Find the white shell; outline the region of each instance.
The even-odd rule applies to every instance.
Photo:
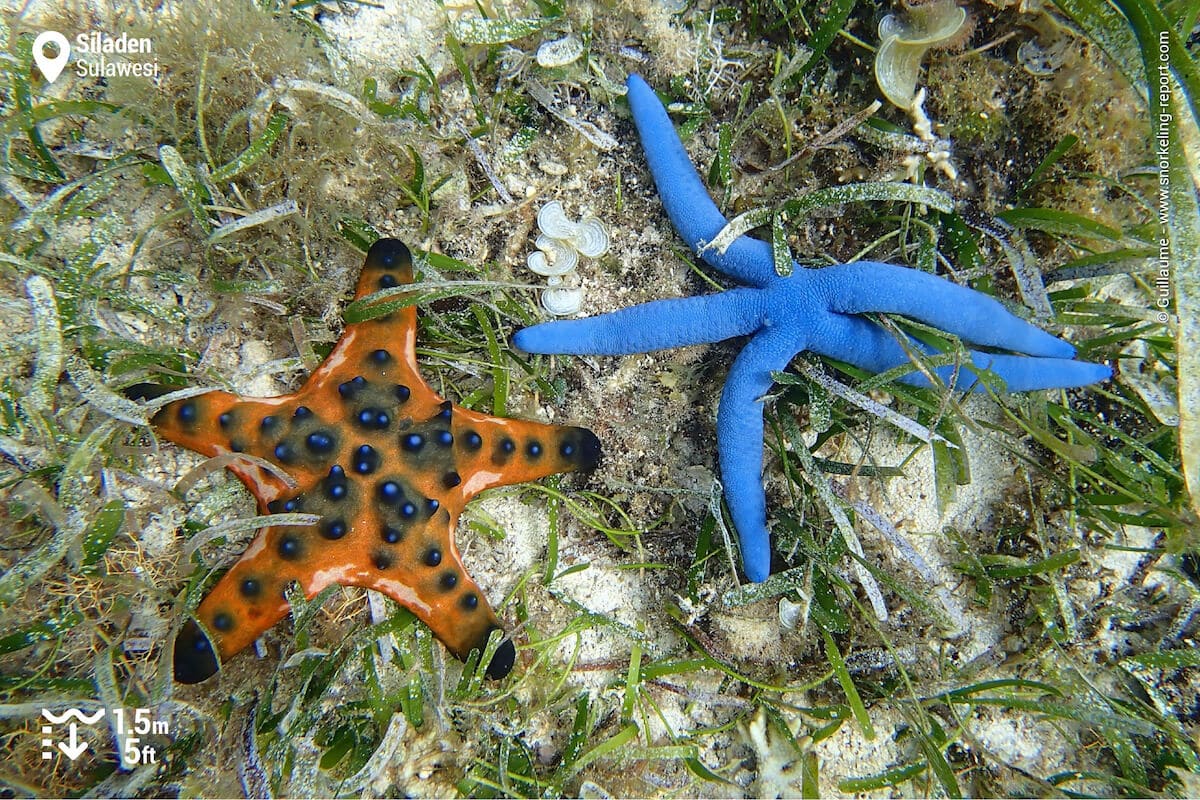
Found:
[[[541,304],[548,313],[558,316],[570,315],[578,312],[582,306],[583,290],[579,288],[556,288],[547,288],[541,295]]]
[[[881,19],[878,26],[878,34],[881,41],[894,37],[898,37],[902,36],[907,32],[906,27],[902,21],[894,15],[888,14]]]
[[[531,254],[527,260],[530,269],[537,274],[547,276],[564,275],[575,269],[578,263],[578,255],[575,249],[568,243],[541,235],[536,241],[537,252]]]
[[[545,277],[559,276],[569,274],[577,264],[577,256],[573,250],[565,250],[569,257],[552,258],[543,250],[538,250],[527,257],[527,265],[532,272]]]
[[[874,64],[875,78],[879,87],[885,98],[899,108],[907,110],[911,108],[914,100],[921,62],[927,50],[927,46],[908,44],[898,37],[893,36],[883,40],[877,52]]]
[[[786,597],[780,597],[778,607],[778,617],[781,625],[784,629],[791,630],[795,630],[801,620],[801,616],[804,609],[804,604],[794,602]]]
[[[955,5],[955,0],[942,0],[910,10],[906,21],[888,14],[877,25],[881,41],[874,62],[874,72],[879,89],[889,101],[901,109],[912,110],[921,63],[928,49],[942,44],[956,36],[966,22],[966,10]]]
[[[907,20],[902,20],[892,15],[887,15],[879,22],[878,31],[881,41],[894,36],[900,38],[904,44],[934,47],[956,36],[966,21],[966,9],[954,5],[953,0],[943,0],[910,11]]]
[[[546,68],[560,67],[572,63],[580,58],[585,50],[579,38],[573,35],[568,35],[558,39],[544,42],[538,47],[535,58],[539,66]]]
[[[527,256],[527,266],[533,272],[539,275],[543,275],[552,270],[547,261],[546,254],[542,251],[538,250]]]
[[[915,27],[920,31],[920,38],[909,38],[910,43],[936,46],[952,39],[958,34],[966,22],[967,14],[966,9],[949,3],[944,3],[937,6],[930,6]]]
[[[537,215],[538,229],[547,236],[554,239],[569,240],[575,236],[578,228],[577,224],[570,221],[567,217],[560,201],[555,200],[548,203],[540,209]]]
[[[597,257],[607,251],[610,241],[609,233],[605,224],[595,217],[587,217],[579,224],[577,235],[570,240],[581,255],[592,258]]]

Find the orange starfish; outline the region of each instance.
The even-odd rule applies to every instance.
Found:
[[[247,462],[227,466],[256,496],[261,513],[300,512],[321,515],[316,526],[271,526],[260,531],[241,558],[212,589],[177,637],[174,654],[175,680],[194,684],[215,674],[221,661],[244,649],[289,612],[284,590],[294,580],[309,598],[333,583],[379,590],[413,612],[459,660],[483,646],[501,623],[461,563],[453,538],[458,516],[471,498],[488,487],[528,481],[556,473],[594,468],[600,456],[600,441],[587,429],[492,417],[456,405],[440,397],[420,378],[415,357],[417,310],[411,306],[385,316],[348,325],[335,348],[296,393],[271,398],[242,398],[220,390],[169,404],[151,422],[162,437],[207,456],[241,451],[275,463],[295,480],[294,488],[274,473]],[[354,297],[413,281],[409,248],[395,239],[381,239],[369,249]],[[516,656],[512,641],[505,640],[487,667],[488,676],[501,677],[510,672]],[[162,388],[143,384],[127,391],[141,399],[162,393]]]

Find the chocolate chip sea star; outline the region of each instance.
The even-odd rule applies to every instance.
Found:
[[[221,661],[244,649],[289,612],[284,590],[294,581],[309,599],[331,584],[362,586],[382,592],[413,612],[459,660],[484,646],[500,621],[460,561],[453,537],[459,515],[470,498],[489,487],[525,482],[556,473],[594,468],[600,456],[600,441],[587,429],[492,417],[458,406],[438,396],[419,375],[415,352],[417,311],[412,305],[381,317],[348,325],[333,350],[296,393],[270,398],[243,398],[220,390],[171,403],[156,413],[151,424],[162,437],[207,456],[242,452],[273,463],[294,480],[294,485],[249,460],[227,466],[254,494],[261,513],[302,512],[321,516],[316,526],[273,526],[262,529],[242,556],[207,595],[175,641],[174,668],[177,681],[194,684],[215,674]],[[409,248],[395,239],[381,239],[370,248],[356,289],[356,298],[413,281]],[[486,668],[492,678],[508,674],[515,660],[515,646],[505,639]],[[135,398],[162,394],[163,388],[141,384],[128,391]]]
[[[989,371],[1012,392],[1084,386],[1111,377],[1107,366],[1074,360],[1074,347],[1012,314],[993,298],[925,272],[888,264],[862,261],[809,270],[794,263],[790,276],[777,275],[770,244],[743,235],[722,252],[705,247],[727,224],[695,170],[662,104],[646,82],[634,74],[628,78],[628,99],[649,167],[670,221],[683,240],[709,265],[746,286],[706,296],[656,301],[585,319],[543,323],[517,332],[513,344],[529,353],[623,355],[718,341],[737,336],[751,336],[731,368],[721,396],[717,421],[718,457],[725,496],[739,541],[744,570],[750,581],[764,581],[770,572],[770,543],[762,475],[763,397],[772,385],[771,371],[783,371],[796,354],[809,350],[877,374],[911,362],[904,346],[930,355],[936,351],[911,338],[905,345],[862,313],[896,313],[942,329],[974,345],[1004,350],[1009,354],[970,350],[971,364],[935,368],[938,378],[958,390],[982,390],[978,372]],[[911,385],[929,386],[927,375],[915,370],[899,379]]]

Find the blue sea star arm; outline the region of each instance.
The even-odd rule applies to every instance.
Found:
[[[793,355],[804,348],[803,336],[796,330],[778,326],[764,329],[750,340],[733,363],[723,390],[718,411],[717,430],[719,465],[727,504],[740,545],[744,571],[751,582],[762,582],[770,573],[770,538],[766,523],[767,517],[765,495],[762,480],[763,458],[763,398],[773,384],[772,372],[785,370]]]
[[[679,235],[704,261],[723,273],[744,283],[765,286],[777,279],[769,243],[748,237],[740,237],[722,253],[712,249],[701,251],[702,246],[713,239],[728,223],[715,205],[683,146],[665,109],[654,92],[640,76],[630,75],[627,81],[628,99],[649,168],[668,216]]]
[[[811,330],[808,346],[811,351],[846,362],[872,373],[879,373],[910,362],[909,356],[892,334],[868,319],[836,313],[827,313]],[[1112,375],[1108,366],[1062,358],[1041,358],[987,353],[971,350],[970,355],[976,370],[990,370],[1004,380],[1007,391],[1014,392],[1079,387],[1104,380]],[[959,367],[956,383],[954,366],[943,366],[932,370],[947,384],[958,390],[982,391],[985,387],[967,367]],[[930,386],[924,373],[914,372],[901,378],[902,382],[917,386]],[[936,350],[914,340],[909,341],[913,348],[934,355]]]
[[[952,333],[967,342],[1034,356],[1069,359],[1076,354],[1073,346],[1008,312],[999,302],[984,294],[918,270],[877,262],[855,262],[823,268],[816,272],[830,310],[848,314],[875,312],[900,314]],[[887,292],[880,291],[881,286],[887,286]]]
[[[758,291],[747,288],[739,288],[717,294],[655,301],[583,319],[542,323],[519,331],[513,337],[514,346],[527,352],[550,354],[601,355],[623,355],[711,342],[751,333],[760,327],[763,310]]]

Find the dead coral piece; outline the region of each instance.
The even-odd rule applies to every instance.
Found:
[[[744,739],[754,751],[757,761],[757,775],[751,788],[754,796],[761,798],[801,797],[801,786],[813,743],[809,736],[795,736],[789,731],[785,732],[778,729],[784,725],[781,721],[769,719],[764,708],[760,706],[752,719],[739,725],[739,729]]]

